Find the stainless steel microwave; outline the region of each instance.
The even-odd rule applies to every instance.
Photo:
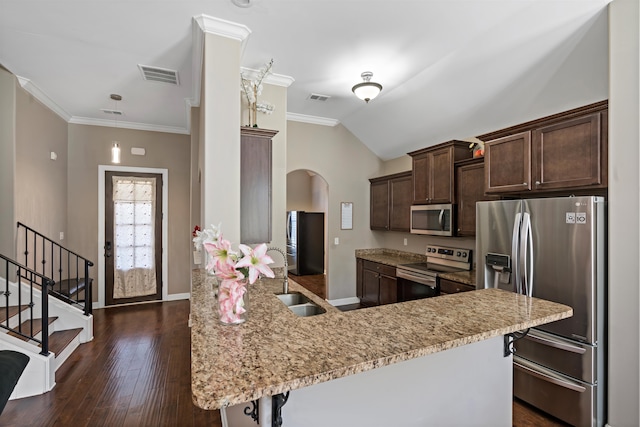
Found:
[[[414,234],[434,235],[443,236],[454,236],[454,205],[450,204],[439,204],[437,205],[417,205],[411,206],[411,219],[410,232]]]

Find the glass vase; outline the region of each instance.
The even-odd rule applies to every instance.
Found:
[[[226,325],[237,325],[246,322],[248,315],[248,291],[246,279],[239,281],[222,281],[218,286],[216,299],[217,311],[220,322]]]

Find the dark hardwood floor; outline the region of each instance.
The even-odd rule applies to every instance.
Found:
[[[189,301],[162,302],[94,310],[94,341],[80,346],[57,372],[57,384],[52,391],[43,395],[10,401],[0,417],[0,426],[203,426],[216,427],[221,426],[219,411],[204,411],[192,404],[190,370],[190,330],[188,326]]]
[[[288,275],[291,280],[293,280],[308,290],[312,292],[322,298],[326,300],[326,277],[324,274],[314,275],[303,275],[299,276],[289,273]]]
[[[203,411],[192,403],[190,380],[190,330],[188,326],[189,301],[180,301],[124,306],[94,311],[94,341],[80,346],[57,372],[57,385],[52,391],[43,395],[10,401],[0,417],[0,426],[198,426],[221,427],[220,411]],[[513,400],[513,426],[518,427],[555,427],[565,425],[522,402]]]

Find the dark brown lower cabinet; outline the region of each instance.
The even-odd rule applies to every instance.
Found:
[[[358,270],[357,275],[357,287],[361,305],[366,306],[374,306],[384,304],[388,304],[397,302],[397,280],[395,276],[395,267],[366,260],[357,259],[357,266]]]
[[[397,281],[396,277],[392,277],[384,275],[380,275],[379,286],[379,304],[391,304],[397,302]]]
[[[463,283],[441,278],[439,279],[440,287],[440,295],[471,291],[475,290],[475,286],[468,285]]]

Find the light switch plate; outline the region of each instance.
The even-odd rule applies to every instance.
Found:
[[[339,239],[340,238],[336,237],[334,239],[334,245],[339,245]]]

